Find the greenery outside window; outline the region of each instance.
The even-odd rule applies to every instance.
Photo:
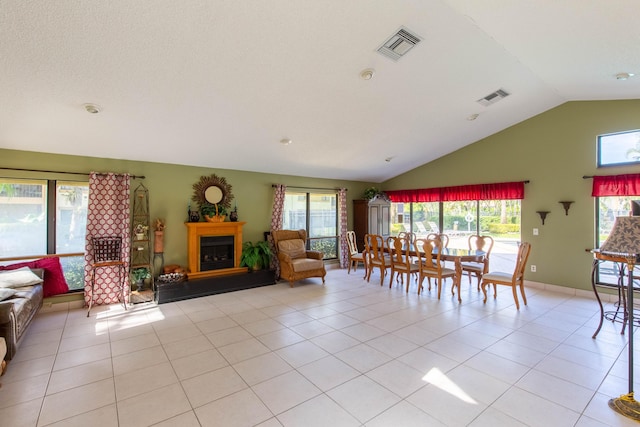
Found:
[[[0,258],[6,258],[26,256],[38,256],[46,254],[63,254],[84,253],[88,197],[88,183],[50,180],[36,180],[0,178]],[[83,255],[79,256],[61,256],[60,260],[70,291],[83,290]],[[51,216],[49,212],[56,212]],[[2,262],[6,264],[13,262]]]
[[[324,255],[324,259],[336,259],[339,245],[337,197],[337,193],[319,193],[287,191],[285,195],[283,222],[283,229],[303,229],[307,231],[307,249],[321,251]]]

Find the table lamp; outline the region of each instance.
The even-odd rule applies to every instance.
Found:
[[[617,217],[610,235],[600,248],[600,252],[618,256],[625,259],[629,275],[627,288],[628,294],[626,310],[629,328],[628,343],[629,360],[628,375],[629,392],[617,398],[610,399],[608,403],[609,407],[619,413],[629,418],[640,421],[640,403],[634,399],[633,384],[633,332],[634,328],[633,309],[633,271],[636,260],[640,253],[640,217],[636,216],[631,216],[627,217]]]

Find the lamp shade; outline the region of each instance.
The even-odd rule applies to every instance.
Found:
[[[617,217],[610,235],[600,248],[600,252],[607,253],[630,255],[640,255],[640,217],[636,216],[629,216],[625,217]]]

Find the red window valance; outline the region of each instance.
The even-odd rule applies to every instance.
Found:
[[[401,190],[394,190],[385,192],[389,197],[392,202],[400,202],[404,203],[415,202],[465,201],[470,200],[497,200],[520,199],[524,199],[524,181],[516,182],[468,185],[462,186],[444,187],[423,189]]]
[[[640,174],[624,174],[622,175],[600,176],[594,176],[593,181],[592,196],[596,197],[611,196],[640,196]]]

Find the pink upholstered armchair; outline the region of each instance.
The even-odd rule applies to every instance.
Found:
[[[289,282],[291,287],[293,287],[293,282],[302,279],[312,277],[321,277],[324,285],[326,272],[323,260],[323,254],[318,251],[314,251],[306,250],[306,230],[276,230],[272,231],[272,235],[276,252],[280,265],[280,276]]]

